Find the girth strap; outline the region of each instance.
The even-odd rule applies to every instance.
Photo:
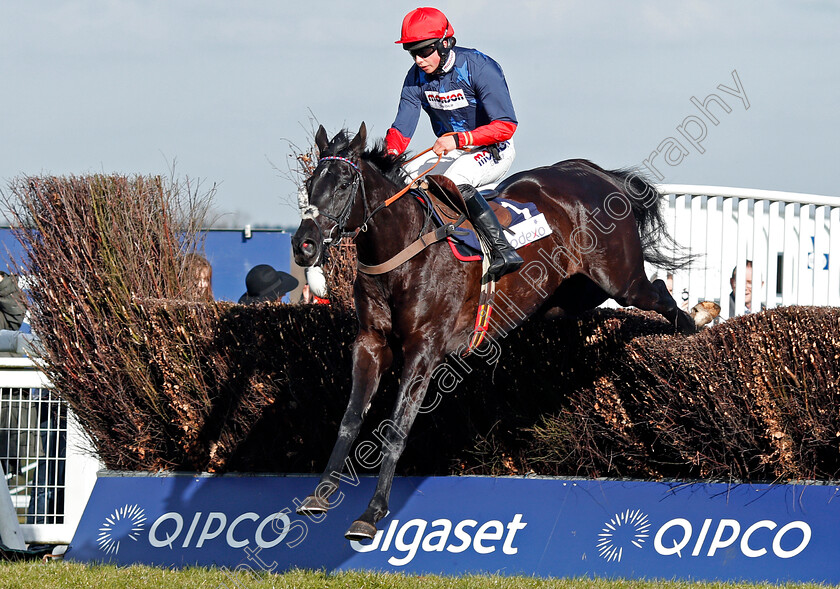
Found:
[[[357,260],[357,268],[359,272],[370,275],[377,275],[386,273],[401,265],[422,251],[429,246],[445,239],[449,236],[455,234],[457,228],[465,219],[464,215],[455,223],[448,223],[436,229],[421,236],[397,254],[385,262],[373,266],[366,265]]]

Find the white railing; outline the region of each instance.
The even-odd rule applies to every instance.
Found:
[[[729,317],[730,277],[737,267],[734,309],[745,309],[747,261],[752,261],[752,310],[787,305],[840,305],[840,197],[834,197],[762,190],[669,184],[657,186],[667,200],[662,213],[672,236],[691,253],[701,256],[691,270],[673,275],[673,293],[678,302],[689,308],[702,299],[721,303],[723,317]]]
[[[101,467],[74,416],[63,402],[57,398],[47,377],[31,359],[23,357],[0,358],[0,454],[7,485],[25,544],[69,544],[96,480],[96,473]]]

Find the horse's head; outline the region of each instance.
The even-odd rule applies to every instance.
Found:
[[[314,136],[320,159],[312,174],[306,181],[299,200],[302,221],[292,240],[292,245],[296,263],[301,266],[311,266],[321,264],[324,251],[330,245],[338,242],[346,231],[353,228],[354,222],[360,222],[362,214],[356,210],[362,206],[363,179],[359,163],[366,142],[366,128],[363,122],[358,132],[351,140],[345,131],[339,132],[330,142],[322,125]]]

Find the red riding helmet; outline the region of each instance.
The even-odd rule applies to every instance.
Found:
[[[454,35],[454,30],[444,13],[435,8],[427,7],[422,7],[409,12],[403,19],[401,31],[401,38],[395,43],[404,45],[406,50],[418,49],[424,46]]]

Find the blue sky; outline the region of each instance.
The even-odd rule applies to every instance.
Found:
[[[366,122],[371,137],[382,137],[394,118],[402,80],[411,62],[396,41],[403,15],[419,4],[399,0],[294,2],[197,0],[22,1],[0,3],[0,110],[0,178],[4,182],[23,174],[80,174],[94,172],[169,174],[174,162],[175,174],[217,187],[214,202],[225,224],[297,225],[293,184],[286,178],[289,144],[308,145],[314,119],[331,133]],[[460,46],[479,48],[499,61],[506,74],[520,124],[515,136],[518,154],[513,172],[578,156],[612,168],[656,162],[663,182],[720,185],[840,196],[836,170],[840,159],[840,2],[823,1],[583,1],[533,0],[506,2],[473,0],[432,4],[448,14]],[[715,126],[690,100],[703,101],[715,92],[732,111],[708,107],[719,123]],[[433,143],[428,123],[423,117],[410,149],[418,151]],[[746,98],[742,99],[718,89],[719,84],[736,90],[735,70]],[[689,134],[704,135],[699,149],[678,132],[681,124]],[[671,165],[662,158],[675,138],[688,152],[671,151]]]

